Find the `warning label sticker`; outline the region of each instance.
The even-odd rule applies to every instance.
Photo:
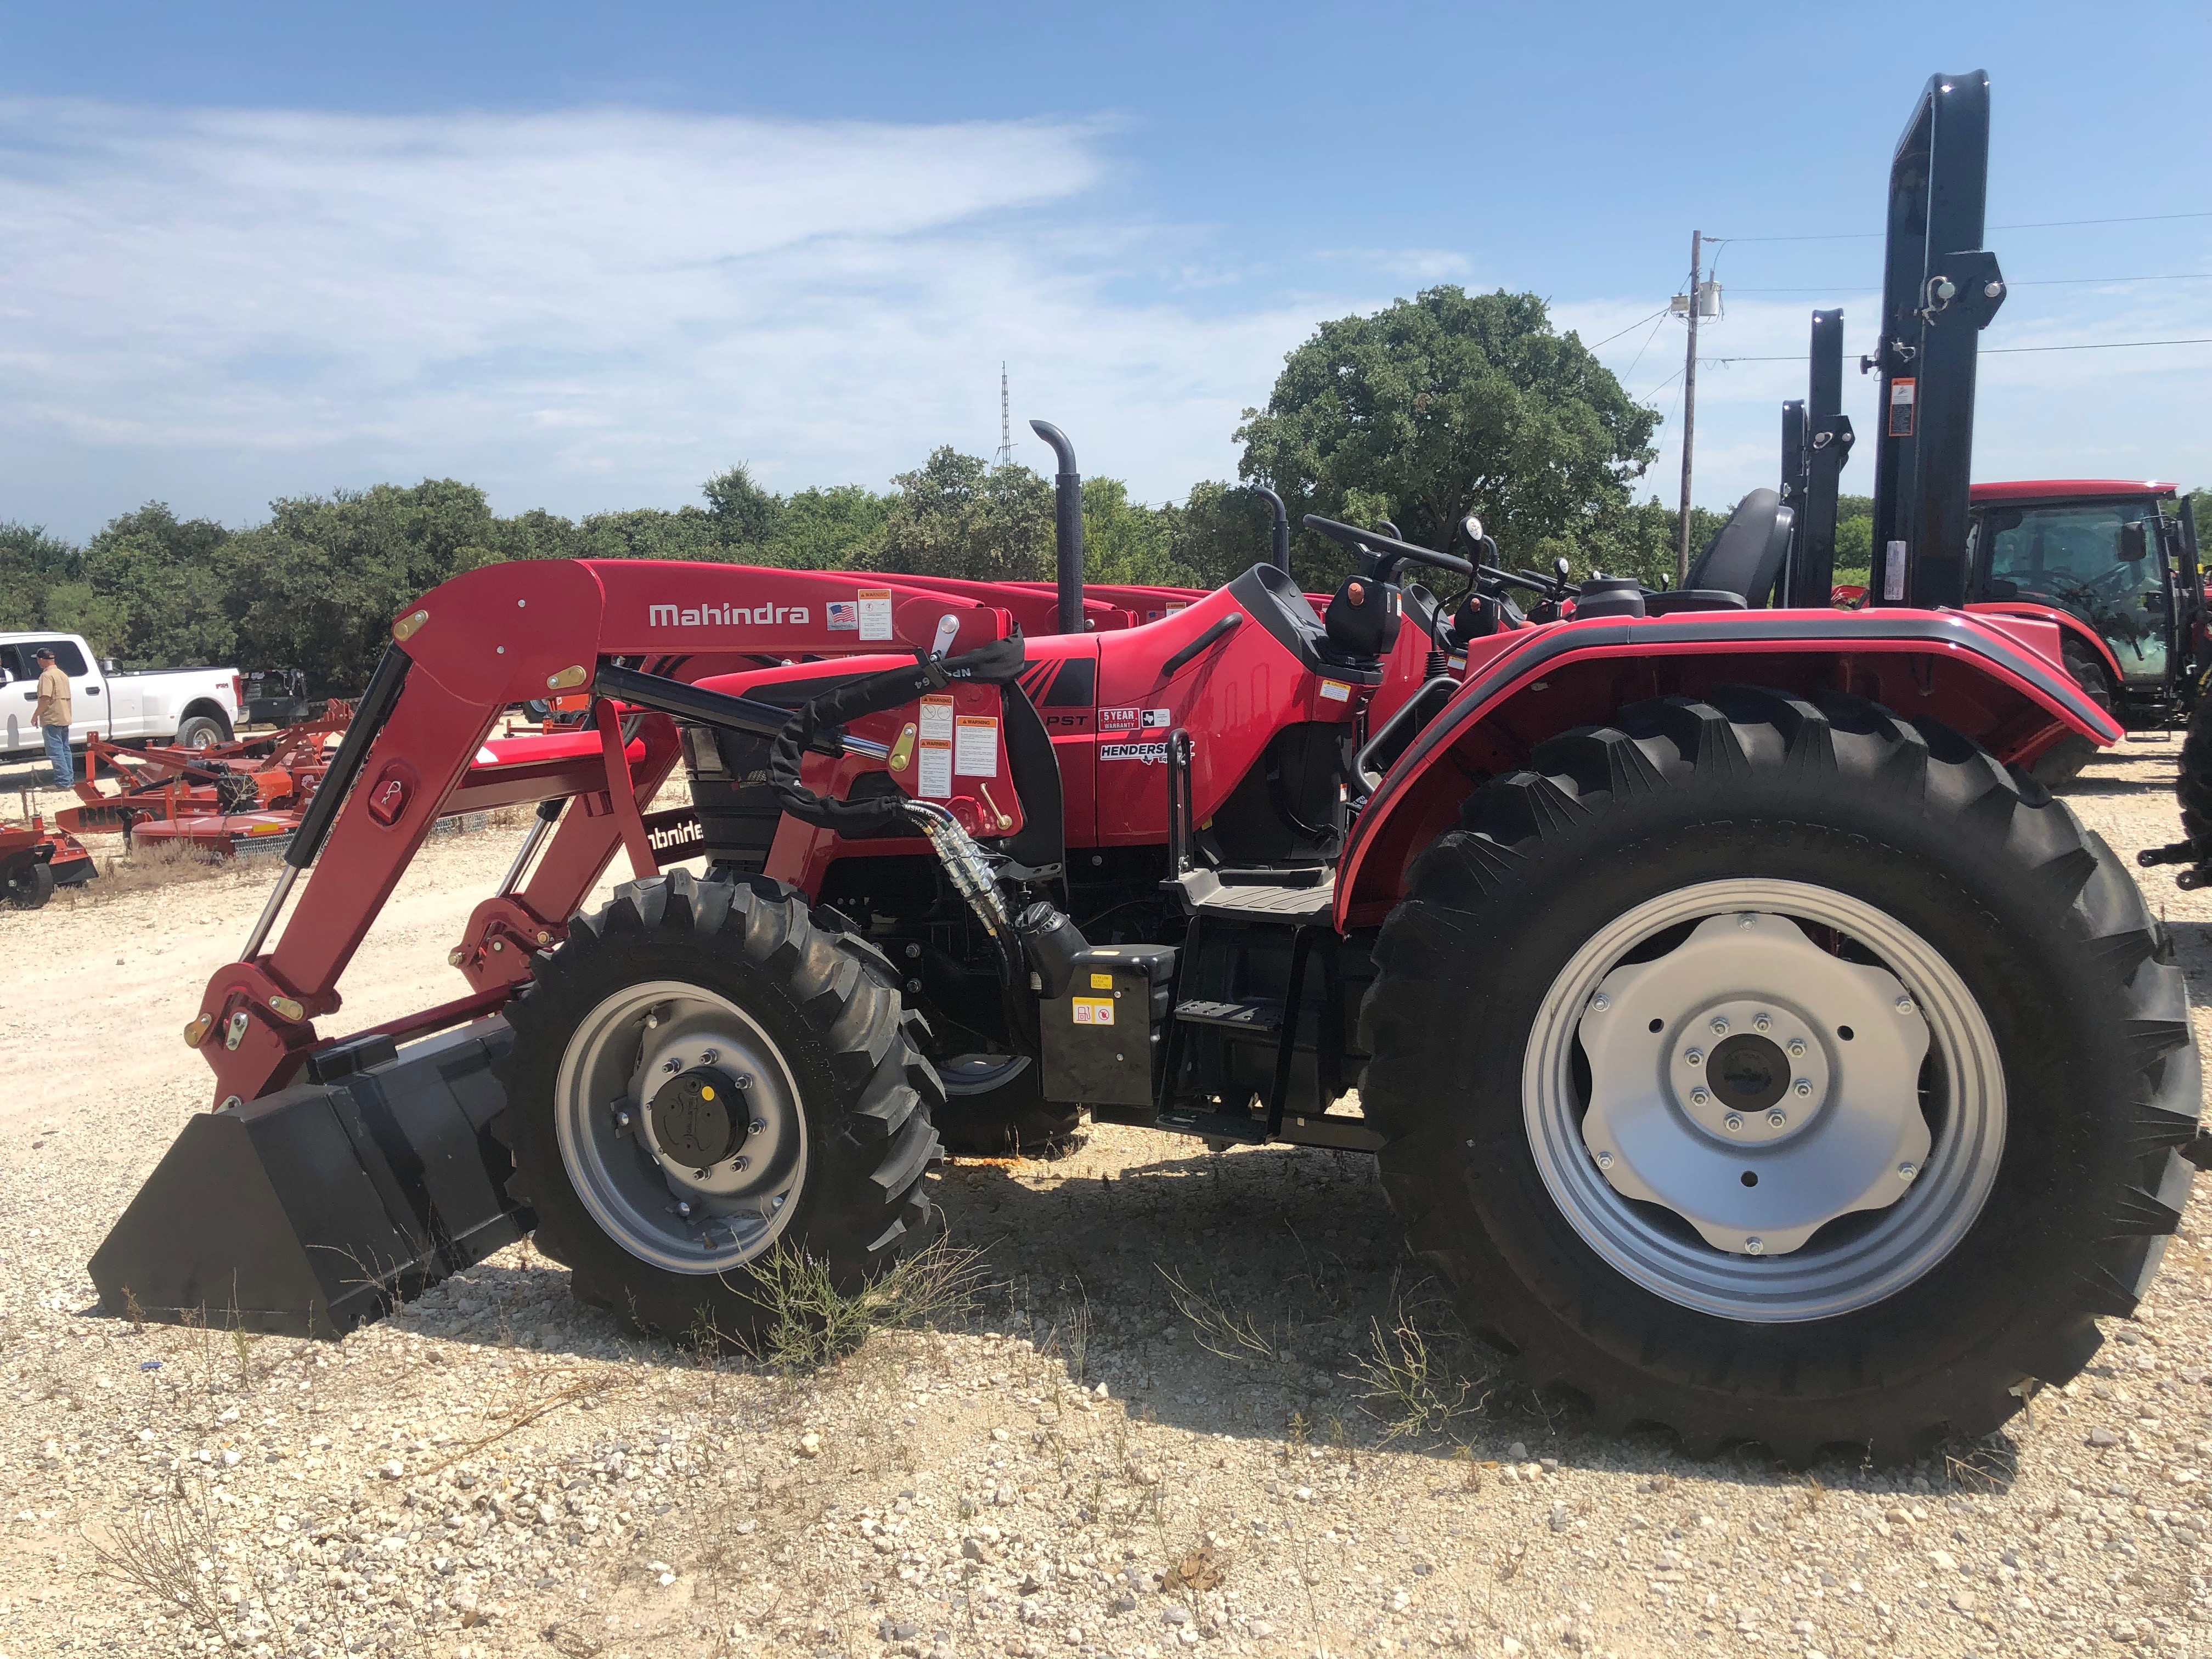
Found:
[[[952,788],[952,746],[951,743],[923,740],[919,746],[917,785],[920,796],[924,799],[945,799],[951,795]]]
[[[1352,690],[1348,684],[1324,678],[1320,684],[1319,694],[1322,699],[1340,702],[1348,701]]]
[[[1111,974],[1093,972],[1090,976],[1091,989],[1098,990],[1111,990],[1113,982]]]
[[[860,589],[856,596],[859,637],[865,641],[889,641],[894,637],[891,589]]]
[[[1111,1000],[1078,997],[1072,1000],[1073,1023],[1081,1025],[1111,1026],[1115,1024],[1113,1003]]]
[[[959,775],[994,779],[998,775],[998,736],[1000,722],[996,716],[960,716],[955,721],[955,772]]]
[[[1893,437],[1911,437],[1914,429],[1914,415],[1917,396],[1917,382],[1913,378],[1900,378],[1891,382],[1887,435]]]
[[[951,742],[954,734],[954,698],[948,695],[930,695],[921,698],[920,738],[926,742],[934,741]]]

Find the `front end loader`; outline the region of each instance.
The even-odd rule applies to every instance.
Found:
[[[763,1317],[752,1273],[771,1251],[802,1251],[854,1285],[933,1234],[926,1177],[944,1124],[1100,1118],[1227,1142],[1371,1152],[1413,1248],[1532,1382],[1579,1391],[1606,1425],[1667,1424],[1696,1452],[1747,1439],[1798,1462],[1838,1442],[1886,1462],[2001,1425],[2039,1384],[2072,1378],[2144,1291],[2187,1195],[2200,1096],[2187,994],[2170,942],[2107,848],[2022,771],[2068,737],[2118,735],[2067,673],[2048,626],[1936,605],[1765,608],[1786,509],[1767,493],[1747,502],[1700,565],[1715,586],[1671,597],[1505,570],[1474,526],[1470,557],[1313,518],[1357,568],[1318,611],[1271,561],[1151,622],[1086,629],[1079,561],[1063,560],[1054,632],[1025,637],[1006,606],[925,582],[700,565],[545,561],[471,571],[406,610],[241,957],[214,975],[187,1036],[214,1070],[216,1109],[189,1125],[93,1261],[109,1308],[332,1337],[525,1232],[571,1270],[575,1293],[650,1332],[743,1343]],[[333,1038],[340,975],[439,817],[532,803],[532,828],[450,952],[461,994],[410,1018]],[[572,736],[494,738],[508,706],[590,687],[592,722]],[[1966,498],[1929,488],[1901,557],[1941,569]],[[632,878],[588,915],[582,901],[616,856]],[[1450,615],[1407,575],[1469,581]],[[693,805],[649,810],[680,763]]]

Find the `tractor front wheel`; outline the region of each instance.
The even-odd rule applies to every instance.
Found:
[[[1386,1133],[1382,1170],[1391,1200],[1476,1328],[1519,1355],[1531,1383],[1567,1385],[1594,1401],[1601,1425],[1665,1424],[1694,1452],[1750,1440],[1797,1464],[1839,1443],[1886,1462],[1917,1455],[1947,1431],[1978,1436],[2007,1419],[2036,1384],[2070,1380],[2100,1345],[2094,1318],[2132,1312],[2186,1201],[2200,1079],[2185,988],[2169,942],[2110,850],[2063,806],[1946,726],[1904,720],[1862,699],[1736,689],[1650,702],[1540,745],[1527,769],[1486,783],[1410,872],[1408,896],[1383,928],[1364,1012],[1364,1109]]]
[[[785,1249],[821,1262],[848,1293],[925,1238],[932,1212],[922,1183],[937,1145],[931,1111],[942,1099],[934,1072],[910,1043],[896,993],[835,933],[813,927],[805,902],[760,884],[700,881],[679,872],[623,886],[596,916],[580,917],[507,1012],[516,1037],[505,1073],[509,1105],[498,1127],[515,1157],[511,1194],[536,1211],[538,1247],[572,1269],[574,1292],[649,1333],[747,1346],[777,1315],[753,1270],[772,1250]]]
[[[1081,1108],[1048,1102],[1042,1096],[1041,1066],[1028,1055],[967,1054],[938,1062],[947,1097],[937,1124],[948,1152],[972,1157],[1009,1157],[1018,1153],[1048,1151],[1072,1142],[1080,1132]]]
[[[2057,791],[2072,782],[2099,750],[2090,740],[2070,731],[2038,760],[2032,769],[2034,779],[2048,789]],[[2063,664],[2087,697],[2109,715],[2114,711],[2113,692],[2105,668],[2087,645],[2069,633],[2061,640]]]

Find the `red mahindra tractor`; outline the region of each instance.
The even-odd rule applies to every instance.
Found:
[[[1514,611],[1500,588],[1543,580],[1317,519],[1357,565],[1320,614],[1272,562],[1152,623],[1085,630],[1079,549],[1063,510],[1057,633],[1024,637],[1004,605],[904,579],[640,562],[530,562],[473,570],[407,608],[240,958],[214,975],[186,1037],[214,1069],[216,1109],[190,1123],[92,1262],[108,1308],[331,1337],[525,1233],[570,1269],[576,1294],[650,1331],[743,1338],[763,1316],[751,1275],[770,1251],[804,1251],[854,1285],[929,1237],[939,1122],[1076,1112],[1220,1141],[1371,1152],[1414,1247],[1533,1382],[1581,1390],[1606,1425],[1664,1422],[1695,1451],[1746,1438],[1801,1462],[1838,1441],[1890,1460],[2004,1421],[2037,1383],[2071,1378],[2143,1291],[2187,1195],[2200,1091],[2186,992],[2169,942],[2107,848],[2022,772],[2069,733],[2111,742],[2118,729],[2066,672],[2052,625],[1959,611],[1966,497],[1923,468],[1904,501],[1913,605],[1759,609],[1765,589],[1708,587],[1655,605],[1618,582]],[[461,994],[410,1017],[333,1037],[346,963],[440,815],[533,801],[533,827],[451,952]],[[1930,133],[1986,129],[1979,75],[1931,81],[1893,173],[1899,214],[1971,250]],[[585,732],[492,738],[507,707],[588,686],[597,696]],[[1915,344],[1968,365],[1978,325],[1963,311],[1929,319]],[[1406,601],[1414,568],[1475,580],[1456,611]],[[1733,547],[1774,547],[1783,509],[1771,495],[1741,510]],[[614,856],[633,878],[596,912],[577,908]],[[680,763],[692,805],[647,810]]]

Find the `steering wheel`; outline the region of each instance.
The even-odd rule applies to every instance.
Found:
[[[1354,551],[1362,559],[1364,574],[1379,582],[1389,582],[1398,564],[1405,562],[1419,563],[1471,576],[1476,567],[1457,556],[1418,546],[1375,531],[1360,528],[1309,514],[1302,520],[1306,527],[1321,532]]]

